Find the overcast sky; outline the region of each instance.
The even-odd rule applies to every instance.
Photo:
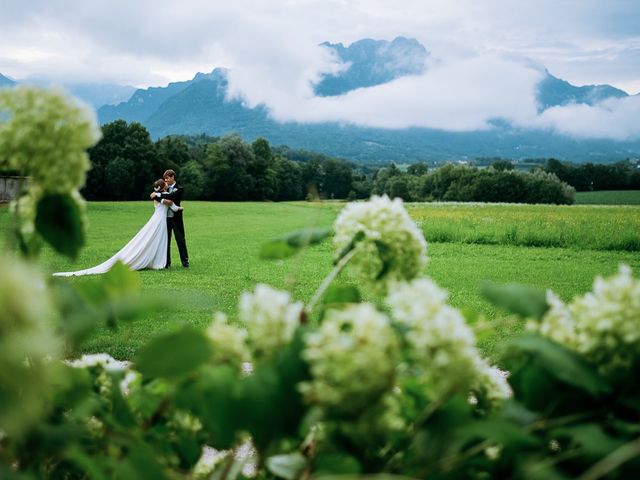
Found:
[[[534,95],[543,67],[576,85],[607,83],[633,94],[640,92],[640,0],[455,0],[225,0],[221,1],[111,0],[0,0],[0,72],[18,80],[36,74],[63,81],[102,81],[146,87],[192,78],[197,71],[207,72],[218,66],[230,68],[231,94],[251,104],[265,103],[277,119],[307,121],[333,120],[393,128],[424,126],[457,130],[487,129],[490,118],[504,117],[517,124],[555,128],[571,135],[625,138],[640,137],[640,121],[640,96],[580,110],[578,106],[550,110],[538,116]],[[341,67],[319,44],[324,41],[350,43],[362,38],[392,39],[399,35],[417,39],[430,51],[432,62],[427,73],[332,99],[313,98],[309,83],[324,73]]]

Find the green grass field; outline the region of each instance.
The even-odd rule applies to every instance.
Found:
[[[629,191],[605,191],[583,192],[576,192],[576,204],[622,205],[640,205],[640,190],[631,190]]]
[[[449,291],[452,305],[478,311],[488,318],[491,328],[481,336],[481,345],[489,355],[494,355],[497,341],[522,329],[520,322],[497,310],[481,298],[478,287],[482,281],[517,282],[539,287],[549,287],[566,300],[590,290],[594,275],[611,275],[622,261],[640,273],[640,207],[539,206],[447,204],[408,204],[408,210],[422,228],[429,243],[428,254],[430,258],[425,273]],[[82,349],[87,352],[105,351],[117,358],[129,358],[152,336],[187,324],[203,327],[209,323],[215,310],[220,310],[235,318],[239,293],[253,288],[256,283],[264,282],[280,288],[290,287],[296,299],[307,301],[332,267],[333,251],[329,242],[311,248],[291,259],[276,262],[259,260],[258,252],[262,242],[291,230],[315,226],[329,226],[343,205],[338,203],[220,203],[186,202],[185,218],[191,268],[174,267],[168,270],[140,272],[144,292],[159,294],[173,300],[199,298],[198,302],[182,305],[178,311],[159,312],[113,331],[103,328],[90,338]],[[41,262],[48,272],[86,268],[102,262],[123,246],[152,214],[149,202],[89,203],[88,244],[74,264],[48,250],[43,251]],[[8,209],[0,208],[0,231],[7,230]],[[92,281],[88,278],[74,278],[73,282]]]

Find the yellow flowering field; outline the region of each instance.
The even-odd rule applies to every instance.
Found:
[[[624,251],[640,251],[640,206],[609,206],[577,205],[571,206],[503,204],[421,203],[407,205],[410,214],[423,229],[427,241],[440,242],[546,247]]]

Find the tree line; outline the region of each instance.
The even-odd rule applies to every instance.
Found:
[[[544,170],[555,175],[563,181],[574,187],[578,191],[619,190],[640,190],[640,168],[636,165],[632,164],[629,160],[622,161],[611,164],[595,164],[591,163],[575,164],[554,159],[549,159],[545,165]]]
[[[575,178],[595,178],[596,189],[607,188],[623,183],[634,189],[639,175],[629,164],[573,166],[553,159],[529,172],[515,171],[511,162],[503,159],[497,160],[488,169],[450,163],[431,170],[426,163],[416,163],[402,169],[394,164],[381,168],[366,167],[318,153],[294,149],[285,146],[273,147],[262,137],[249,144],[236,134],[214,137],[206,135],[165,137],[154,142],[143,124],[118,120],[102,126],[103,138],[89,152],[92,166],[83,193],[88,200],[136,200],[146,198],[152,183],[167,168],[175,169],[179,182],[185,187],[185,197],[191,199],[225,201],[279,201],[315,198],[356,199],[368,198],[372,194],[386,194],[409,201],[460,201],[573,204],[575,189],[589,189]],[[596,177],[585,172],[599,172]]]
[[[440,201],[530,203],[572,204],[574,201],[575,189],[559,179],[556,175],[539,169],[529,172],[516,171],[502,163],[488,168],[479,168],[471,166],[447,164],[430,171],[426,164],[417,163],[409,166],[405,173],[394,165],[377,171],[373,183],[373,193],[380,194],[385,193],[393,197],[400,197],[407,201]]]
[[[314,153],[294,150],[284,147],[272,148],[266,139],[259,138],[250,144],[234,134],[221,137],[201,136],[169,136],[153,142],[146,128],[141,123],[118,120],[102,126],[103,137],[89,152],[92,167],[88,174],[86,185],[82,192],[88,200],[137,200],[146,198],[154,180],[160,177],[165,169],[175,169],[179,183],[185,188],[185,198],[204,200],[233,201],[263,201],[300,200],[309,197],[346,198],[351,194],[358,198],[367,198],[371,191],[360,184],[366,180],[366,174],[354,165],[344,160]]]

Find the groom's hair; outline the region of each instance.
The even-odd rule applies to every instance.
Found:
[[[165,179],[169,176],[175,178],[176,175],[174,170],[170,169],[169,169],[164,172],[163,177]]]

